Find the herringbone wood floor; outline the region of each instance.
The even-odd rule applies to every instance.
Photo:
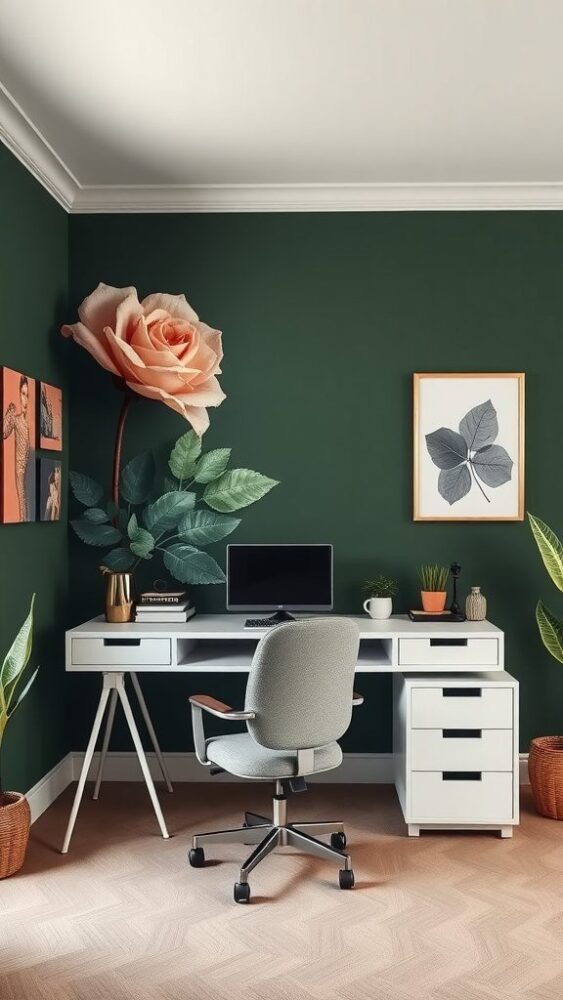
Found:
[[[245,847],[226,844],[206,853],[217,861],[203,870],[191,870],[185,862],[189,831],[239,824],[242,805],[263,813],[268,808],[268,788],[248,785],[178,785],[173,795],[161,794],[173,837],[168,843],[160,840],[143,785],[104,785],[99,803],[84,801],[69,856],[58,855],[73,790],[69,789],[35,825],[25,870],[0,884],[0,1000],[254,1000],[514,1000],[560,1000],[563,996],[563,824],[534,815],[525,792],[523,822],[514,839],[501,841],[491,834],[430,834],[407,840],[393,789],[383,786],[317,786],[291,800],[292,818],[345,818],[358,886],[352,893],[338,890],[336,866],[286,850],[269,857],[251,876],[253,903],[245,908],[232,902],[232,885]]]

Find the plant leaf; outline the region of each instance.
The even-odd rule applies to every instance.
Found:
[[[225,470],[231,457],[231,449],[228,448],[214,450],[202,455],[197,464],[195,474],[195,481],[199,483],[208,483],[218,478]]]
[[[143,452],[132,459],[123,469],[121,473],[120,484],[121,495],[127,502],[135,505],[144,503],[148,498],[152,489],[155,473],[155,462],[151,452]]]
[[[498,435],[498,423],[496,411],[490,399],[474,407],[464,416],[459,425],[459,430],[467,445],[469,451],[475,451],[493,443]]]
[[[98,507],[104,491],[102,486],[86,475],[70,470],[69,479],[73,494],[78,501],[87,507]]]
[[[528,513],[529,522],[543,562],[553,582],[559,590],[563,592],[563,546],[558,537],[545,522]]]
[[[93,523],[98,524],[107,523],[109,519],[109,516],[107,512],[101,508],[97,507],[86,508],[84,512],[84,518]]]
[[[249,505],[260,499],[279,483],[252,470],[244,469],[235,469],[223,473],[220,478],[208,484],[204,491],[203,498],[208,505],[219,512],[228,513]]]
[[[145,508],[142,516],[146,527],[155,538],[165,531],[170,530],[176,526],[181,517],[195,506],[196,497],[194,493],[179,491],[175,491],[164,494],[152,504]]]
[[[33,614],[35,595],[33,595],[28,615],[19,630],[4,660],[0,673],[0,685],[4,692],[3,699],[8,686],[17,680],[27,665],[31,654],[32,644]]]
[[[197,460],[201,454],[202,444],[201,440],[192,429],[180,437],[176,442],[170,456],[169,462],[169,466],[172,473],[177,479],[183,480],[191,477],[195,470]]]
[[[128,529],[128,533],[130,540],[130,550],[137,556],[145,559],[154,548],[155,540],[152,534],[147,530],[138,525],[137,518],[134,513],[129,520]]]
[[[15,703],[8,714],[8,718],[11,718],[14,713],[25,697],[29,691],[38,674],[39,668],[38,666],[28,680],[23,688],[19,693]]]
[[[536,610],[536,618],[541,638],[546,648],[551,655],[560,662],[563,663],[563,622],[556,618],[540,600],[537,605]]]
[[[173,492],[178,491],[179,486],[179,482],[176,477],[170,476],[164,476],[164,484],[166,492]]]
[[[198,547],[202,547],[222,539],[236,529],[240,523],[240,519],[216,513],[210,510],[203,509],[191,511],[182,518],[178,525],[178,532],[184,542]]]
[[[463,498],[471,489],[471,476],[467,465],[465,463],[454,468],[441,470],[438,477],[438,491],[443,498],[451,505]]]
[[[122,534],[120,530],[109,524],[99,524],[93,523],[85,519],[78,519],[70,522],[73,528],[80,539],[88,544],[101,547],[114,545],[121,540]]]
[[[473,466],[480,479],[487,485],[491,487],[498,487],[511,480],[513,462],[505,449],[498,445],[490,445],[476,451],[471,460]]]
[[[459,465],[467,459],[467,446],[462,436],[448,428],[443,427],[425,436],[428,452],[434,464],[439,468],[444,470],[453,468]]]
[[[105,556],[102,565],[111,571],[120,572],[126,572],[131,569],[135,562],[135,556],[128,547],[120,546],[109,551]]]
[[[210,584],[216,584],[225,582],[225,574],[218,564],[208,553],[202,552],[191,546],[180,543],[174,543],[164,553],[164,563],[171,574],[181,582],[197,585]]]

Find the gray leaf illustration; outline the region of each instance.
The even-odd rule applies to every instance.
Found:
[[[467,465],[464,464],[451,469],[440,470],[438,480],[438,490],[441,496],[451,505],[463,498],[471,489],[471,476]]]
[[[498,445],[491,445],[478,450],[472,458],[472,463],[476,473],[485,484],[491,487],[498,487],[511,480],[513,462],[505,449]]]
[[[467,459],[467,446],[462,436],[448,428],[442,427],[426,436],[426,443],[429,454],[434,464],[442,470],[451,469],[459,465]]]
[[[490,399],[472,408],[464,417],[459,424],[459,430],[465,441],[470,452],[477,450],[493,443],[498,435],[498,423],[496,411]]]

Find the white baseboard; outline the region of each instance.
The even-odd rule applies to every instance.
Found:
[[[351,784],[358,783],[393,783],[393,758],[391,753],[349,753],[344,755],[343,763],[338,769],[320,774],[311,780],[317,782]],[[27,797],[30,804],[33,823],[72,782],[78,779],[85,754],[81,752],[72,752],[67,755],[28,791]],[[243,780],[226,774],[210,777],[209,770],[198,763],[194,753],[178,753],[164,754],[167,768],[172,782],[235,782]],[[107,756],[103,780],[114,781],[143,781],[142,776],[135,752],[110,752]],[[523,752],[520,756],[520,785],[529,784],[528,769],[528,754]],[[161,777],[156,756],[152,753],[147,753],[147,758],[152,775],[157,779]],[[96,753],[89,774],[89,780],[95,779],[99,757]]]

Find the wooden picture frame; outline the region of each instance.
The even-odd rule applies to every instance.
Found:
[[[63,448],[63,390],[44,381],[38,381],[37,419],[38,425],[37,429],[38,445],[40,449],[58,452],[62,452]]]
[[[443,373],[414,373],[413,380],[413,521],[522,521],[524,517],[524,496],[525,374],[521,372],[483,373]]]
[[[6,366],[0,366],[0,412],[2,428],[0,467],[0,523],[7,524],[34,522],[36,518],[36,379]]]

